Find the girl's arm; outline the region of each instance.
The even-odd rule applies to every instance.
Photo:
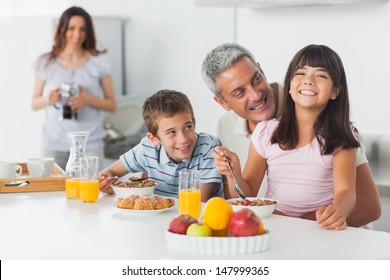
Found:
[[[249,185],[250,189],[249,195],[246,196],[256,197],[258,193],[265,174],[267,168],[267,164],[266,159],[259,155],[251,142],[249,149],[248,157],[247,161],[243,170],[242,176],[245,181]]]
[[[230,161],[237,183],[242,189],[247,197],[256,197],[263,178],[265,173],[266,167],[266,163],[265,159],[260,156],[256,151],[251,143],[248,158],[248,159],[242,174],[241,171],[240,162],[238,156],[234,153],[225,148],[222,150],[220,146],[217,146],[213,154],[217,171],[226,176],[228,180],[228,186],[225,186],[225,197],[237,197],[234,191],[233,186],[233,181],[232,176],[225,161],[225,157]]]
[[[212,156],[214,159],[214,164],[218,172],[227,178],[227,185],[224,181],[224,193],[225,199],[233,198],[237,196],[234,191],[232,185],[233,179],[232,181],[232,176],[228,167],[227,163],[224,161],[226,157],[230,162],[234,173],[241,172],[240,162],[237,155],[235,153],[231,152],[226,148],[222,149],[222,146],[216,146]]]
[[[333,170],[334,192],[334,199],[332,204],[322,209],[319,209],[316,214],[317,222],[323,227],[327,229],[345,229],[347,225],[346,223],[346,219],[352,211],[354,207],[356,199],[355,185],[356,177],[356,168],[355,164],[356,158],[356,149],[343,149],[334,154],[333,159]]]

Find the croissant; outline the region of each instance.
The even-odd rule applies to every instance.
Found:
[[[151,197],[147,196],[142,196],[137,199],[136,200],[134,206],[134,210],[152,210],[154,209],[153,204]]]
[[[168,208],[174,205],[174,199],[170,198],[163,198],[157,195],[155,195],[151,197],[148,195],[139,196],[137,195],[132,195],[126,198],[117,198],[117,207],[120,208],[128,209],[133,210],[156,210]]]
[[[153,205],[154,209],[163,209],[171,207],[174,203],[174,200],[170,198],[166,198],[166,199],[159,196],[154,196],[152,200],[153,201]]]
[[[159,196],[154,196],[152,200],[154,209],[163,209],[168,207],[169,205],[167,201],[168,200],[166,200]]]
[[[117,204],[118,208],[130,209],[134,209],[135,204],[139,197],[138,195],[132,195],[124,199],[122,198],[117,198]]]

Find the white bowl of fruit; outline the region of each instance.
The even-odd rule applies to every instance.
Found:
[[[222,198],[212,198],[206,204],[203,213],[203,217],[200,222],[196,219],[188,215],[183,214],[176,217],[171,221],[168,228],[165,233],[168,246],[178,250],[191,253],[210,254],[238,254],[259,253],[267,250],[270,236],[270,232],[265,229],[262,220],[254,212],[249,209],[244,209],[234,212],[231,204]]]
[[[244,200],[240,198],[233,198],[228,200],[232,205],[234,211],[237,211],[241,209],[246,208],[251,210],[257,214],[260,218],[265,218],[271,215],[275,209],[277,205],[278,201],[274,199],[266,198],[252,197],[248,197]]]

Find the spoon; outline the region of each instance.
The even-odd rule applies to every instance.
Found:
[[[235,192],[241,199],[245,200],[245,198],[246,198],[244,193],[238,184],[237,184],[234,173],[229,160],[225,157],[225,160],[228,165],[230,171],[232,175],[233,181],[233,187]],[[224,148],[225,147],[221,146],[222,150],[224,150]]]
[[[27,186],[29,185],[29,181],[10,181],[12,182],[7,182],[6,181],[5,186],[12,187],[21,186],[19,187]]]

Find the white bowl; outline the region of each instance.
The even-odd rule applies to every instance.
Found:
[[[270,235],[269,231],[261,235],[245,237],[206,237],[188,236],[186,235],[173,233],[166,230],[165,235],[168,246],[178,250],[190,253],[211,254],[244,254],[257,253],[265,251],[268,249]]]
[[[153,193],[155,189],[157,184],[155,186],[138,188],[122,187],[115,186],[113,183],[111,186],[113,189],[117,198],[126,198],[132,195],[149,195]]]
[[[232,203],[233,211],[237,211],[243,208],[247,208],[252,210],[254,212],[261,218],[265,218],[271,215],[275,209],[277,204],[278,203],[275,204],[259,206],[249,206],[233,205]],[[277,203],[277,200],[268,198],[252,197],[247,197],[246,199],[250,200],[254,200],[258,199],[265,200],[276,201]],[[240,198],[231,198],[233,199],[228,199],[229,202],[234,202],[238,200],[243,200]]]

